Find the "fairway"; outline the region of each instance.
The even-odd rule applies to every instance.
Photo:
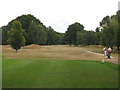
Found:
[[[10,60],[3,60],[3,88],[117,88],[118,86],[118,74],[117,65],[110,63],[106,63],[102,64],[99,62],[91,61],[87,61],[69,60],[42,60],[33,59],[35,60],[12,60],[8,59]]]
[[[93,53],[87,52],[89,51],[96,52],[101,54],[102,53],[103,55],[103,47],[92,46],[82,47],[73,47],[73,46],[71,47],[67,45],[50,45],[46,46],[36,45],[33,44],[33,45],[26,46],[19,50],[17,54],[13,49],[10,49],[12,48],[8,45],[4,45],[2,46],[3,52],[3,58],[6,59],[28,59],[26,60],[33,59],[42,59],[57,60],[90,60],[101,61],[104,57],[98,54],[98,55]],[[117,54],[113,54],[111,55],[115,57],[114,58],[110,60],[104,60],[107,62],[111,62],[117,64],[118,62],[118,54],[116,55]]]
[[[3,74],[3,81],[2,79],[3,84],[3,88],[117,88],[118,86],[118,65],[112,63],[111,64],[112,60],[107,61],[103,64],[101,64],[101,59],[103,58],[102,56],[91,53],[87,53],[86,51],[92,49],[88,47],[79,47],[59,46],[41,46],[31,45],[33,46],[29,46],[25,47],[17,52],[16,52],[9,47],[11,46],[3,46],[3,66],[3,71],[2,76]],[[102,52],[101,48],[96,48],[94,47],[93,51],[97,51]]]

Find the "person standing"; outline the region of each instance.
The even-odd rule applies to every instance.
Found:
[[[104,57],[108,56],[107,55],[107,48],[104,47],[103,49],[104,53]]]
[[[112,59],[110,58],[112,51],[112,49],[110,47],[107,49],[107,53],[108,59]]]
[[[104,53],[104,57],[101,62],[103,64],[104,63],[107,56],[107,48],[105,46],[103,49]]]

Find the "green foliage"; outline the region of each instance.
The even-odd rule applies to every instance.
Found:
[[[2,32],[2,44],[4,45],[8,44],[7,39],[7,33],[9,29],[7,26],[3,26],[2,28],[1,26]]]
[[[111,48],[115,47],[119,47],[118,48],[119,51],[120,42],[120,38],[119,33],[120,35],[120,30],[119,25],[120,27],[120,23],[119,16],[120,18],[120,13],[118,12],[120,12],[119,10],[116,14],[117,15],[114,15],[110,17],[106,16],[107,17],[103,18],[102,22],[99,23],[102,23],[101,26],[103,28],[100,33],[101,37],[100,36],[101,45],[108,47],[113,47]]]
[[[106,18],[105,16],[101,22],[100,21],[100,26],[104,27],[108,24],[110,20],[110,16],[106,16]]]
[[[54,44],[55,45],[64,43],[63,42],[63,37],[64,37],[62,33],[55,32],[53,28],[50,26],[47,28],[47,37],[48,35],[47,40],[47,44],[49,45],[53,45]]]
[[[45,28],[44,30],[45,26],[38,20],[40,19],[38,19],[32,15],[30,14],[27,15],[18,16],[16,19],[16,20],[20,21],[22,25],[22,27],[24,30],[24,34],[23,34],[26,40],[26,45],[33,44],[45,44],[46,41],[42,41],[44,40],[40,41],[43,37],[44,34],[46,39],[45,30],[44,32]],[[34,32],[34,34],[31,33]],[[41,37],[39,36],[42,35]]]
[[[46,44],[50,45],[48,44],[52,45],[57,44],[61,44],[63,43],[63,39],[64,35],[61,33],[55,32],[55,31],[48,28],[46,28],[46,26],[41,23],[37,18],[30,14],[26,15],[23,15],[19,16],[15,19],[10,22],[9,22],[7,26],[3,26],[2,29],[2,38],[3,36],[2,40],[2,44],[8,44],[7,40],[8,38],[7,34],[10,30],[12,27],[12,23],[17,20],[17,21],[21,22],[23,36],[24,36],[26,41],[25,44],[26,45],[34,44],[38,44],[42,45]]]
[[[4,44],[4,45],[8,44],[7,40],[8,38],[7,33],[11,30],[12,32],[11,28],[18,27],[15,29],[20,28],[20,27],[16,25],[12,26],[13,22],[17,20],[17,21],[21,22],[22,29],[22,33],[26,40],[25,45],[36,44],[45,45],[43,44],[49,45],[66,44],[78,46],[79,45],[94,45],[94,44],[98,45],[100,44],[104,46],[111,47],[117,47],[119,50],[120,42],[120,11],[117,11],[116,15],[108,16],[104,17],[102,21],[100,23],[100,27],[97,27],[95,31],[97,32],[88,31],[88,32],[84,30],[84,26],[77,22],[70,25],[69,26],[67,29],[66,33],[59,33],[55,31],[54,30],[52,27],[48,27],[48,28],[38,19],[32,15],[31,14],[18,16],[17,18],[8,23],[8,25],[6,26],[1,27],[2,31],[2,44]]]
[[[94,45],[98,42],[96,42],[97,40],[95,39],[97,39],[95,34],[96,33],[92,31],[88,31],[84,30],[85,31],[79,32],[77,34],[77,39],[78,45],[86,46],[87,45]]]
[[[14,21],[12,24],[12,26],[9,32],[8,33],[8,41],[7,39],[8,43],[12,46],[11,47],[17,51],[18,50],[22,47],[23,44],[24,46],[25,40],[25,39],[22,33],[22,29],[21,24],[19,21]]]
[[[45,44],[47,39],[47,35],[43,26],[39,24],[38,26],[35,22],[31,22],[30,26],[29,27],[28,36],[29,34],[28,38],[29,36],[28,41],[28,43],[31,44]]]
[[[66,34],[65,38],[69,45],[70,44],[71,45],[72,44],[76,46],[78,46],[77,41],[77,32],[82,31],[84,30],[84,26],[79,23],[76,22],[76,23],[69,25],[68,30],[66,33]]]
[[[96,45],[100,45],[100,28],[97,27],[96,30],[95,34],[96,40]]]
[[[84,26],[79,23],[75,23],[73,24],[68,27],[68,31],[66,31],[64,38],[65,42],[66,40],[66,44],[68,44],[72,45],[72,44],[76,46],[81,45],[85,46],[88,45],[92,45],[99,44],[99,33],[98,35],[99,31],[98,29],[97,32],[89,31],[84,30]]]
[[[115,45],[119,48],[117,49],[120,50],[119,46],[120,48],[120,10],[118,11],[117,11],[116,15],[116,19],[118,22],[118,28],[116,36],[117,38],[117,45]]]
[[[100,32],[100,28],[98,26],[95,31],[98,32]]]
[[[21,22],[22,26],[23,29],[27,32],[28,32],[30,24],[32,23],[30,22],[35,22],[38,26],[38,24],[42,24],[43,25],[39,20],[40,19],[38,19],[32,15],[30,14],[25,15],[19,16],[15,19]]]

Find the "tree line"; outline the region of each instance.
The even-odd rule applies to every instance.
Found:
[[[9,39],[11,38],[13,41],[14,38],[19,37],[18,36],[18,34],[14,35],[14,37],[13,39],[11,36],[11,34],[9,33],[11,30],[11,33],[16,32],[15,30],[18,30],[18,32],[20,28],[21,30],[21,32],[24,38],[25,39],[23,44],[22,45],[38,44],[41,45],[52,45],[61,44],[63,39],[61,39],[65,36],[63,35],[65,34],[61,33],[54,31],[54,30],[51,26],[47,27],[44,25],[43,24],[41,21],[32,15],[30,14],[26,15],[23,15],[19,16],[15,19],[8,23],[9,24],[0,28],[2,29],[0,29],[2,32],[2,44],[4,45],[11,44]],[[17,41],[16,42],[17,44]]]
[[[65,34],[64,41],[65,39],[66,44],[78,46],[81,45],[81,46],[94,45],[99,45],[99,40],[98,33],[91,30],[84,30],[84,26],[81,24],[77,22],[76,23],[69,25],[69,26]]]
[[[100,23],[100,26],[96,28],[96,30],[95,31],[91,30],[84,30],[84,26],[81,24],[76,22],[76,23],[69,25],[65,34],[65,37],[64,38],[67,44],[72,45],[79,46],[79,45],[83,46],[90,45],[101,45],[107,47],[116,48],[117,46],[117,50],[120,50],[120,34],[119,36],[120,32],[120,10],[118,11],[117,11],[115,15],[109,16],[105,16]]]
[[[2,33],[2,44],[5,45],[9,44],[16,50],[20,49],[23,46],[32,44],[47,45],[68,44],[71,45],[79,46],[96,45],[100,45],[113,48],[116,47],[119,51],[120,43],[120,35],[119,37],[120,31],[120,11],[117,11],[115,15],[109,16],[104,17],[101,21],[100,24],[100,26],[95,29],[97,30],[84,30],[84,26],[81,24],[77,22],[74,23],[68,26],[67,31],[64,33],[60,33],[55,31],[51,26],[47,27],[38,19],[32,15],[31,14],[18,16],[18,17],[7,24],[7,25],[0,28],[0,33]]]

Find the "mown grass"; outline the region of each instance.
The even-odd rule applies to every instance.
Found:
[[[22,60],[16,59],[4,59],[3,62],[3,88],[117,88],[118,86],[118,65],[110,63],[106,63],[102,64],[99,62],[94,61],[68,60],[56,60],[38,59],[26,60],[20,59]]]

